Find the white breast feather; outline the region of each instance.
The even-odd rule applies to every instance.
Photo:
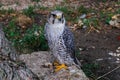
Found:
[[[47,30],[48,39],[51,41],[52,39],[52,42],[57,40],[60,36],[60,34],[61,36],[64,30],[64,26],[66,25],[62,24],[49,24],[51,25],[47,26],[48,30],[47,28],[48,32]]]

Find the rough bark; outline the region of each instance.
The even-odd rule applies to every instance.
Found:
[[[10,45],[10,43],[5,36],[4,32],[3,31],[1,23],[0,25],[0,80],[39,80],[37,76],[29,69],[28,69],[24,63],[19,60],[18,55],[14,48]]]

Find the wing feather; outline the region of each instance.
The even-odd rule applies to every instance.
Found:
[[[65,45],[67,49],[67,51],[70,55],[71,57],[77,65],[81,66],[81,64],[77,58],[76,59],[75,53],[75,49],[74,36],[73,34],[67,26],[66,26],[63,33],[63,38]]]
[[[74,39],[74,35],[73,34],[68,27],[65,27],[63,34],[63,38],[65,45],[67,49],[67,52],[71,54],[69,55],[73,58],[75,58],[75,50]]]

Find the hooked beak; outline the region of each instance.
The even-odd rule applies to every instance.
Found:
[[[60,19],[62,17],[60,16],[56,16],[57,19]]]

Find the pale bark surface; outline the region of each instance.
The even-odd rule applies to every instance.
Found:
[[[18,55],[14,48],[10,45],[10,43],[6,38],[4,33],[2,29],[2,25],[0,25],[0,80],[39,80],[37,76],[34,74],[33,73],[30,69],[27,68],[25,64],[18,59]]]

